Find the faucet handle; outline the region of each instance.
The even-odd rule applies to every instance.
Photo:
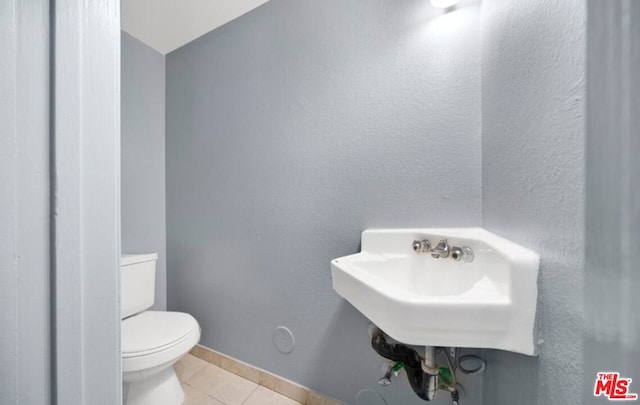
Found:
[[[451,256],[454,260],[458,261],[467,262],[472,262],[474,259],[474,254],[472,249],[468,245],[463,247],[453,247],[451,250]]]
[[[414,251],[418,254],[429,252],[431,248],[431,244],[429,240],[424,239],[422,240],[414,240],[412,244],[412,247]]]

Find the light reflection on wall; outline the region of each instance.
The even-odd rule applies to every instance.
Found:
[[[480,94],[479,90],[480,76],[480,36],[481,2],[477,0],[463,1],[452,10],[444,10],[433,8],[429,2],[425,1],[416,8],[407,25],[408,29],[406,38],[399,44],[403,49],[400,53],[413,54],[418,53],[425,56],[420,61],[420,65],[411,68],[419,69],[422,74],[431,94],[436,96],[444,101],[462,97],[477,98],[477,108],[480,109]],[[478,92],[470,92],[471,88],[478,88]]]

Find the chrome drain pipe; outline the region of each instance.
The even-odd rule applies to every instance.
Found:
[[[436,362],[436,352],[435,347],[430,346],[426,346],[424,356],[421,363],[422,370],[425,374],[426,381],[424,383],[426,389],[425,393],[429,401],[433,400],[436,395],[438,387],[438,383],[439,369]]]

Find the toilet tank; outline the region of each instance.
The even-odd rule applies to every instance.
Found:
[[[149,308],[153,305],[155,297],[155,276],[156,264],[158,257],[156,253],[149,254],[125,254],[121,255],[120,268],[121,266],[121,319],[143,311]]]

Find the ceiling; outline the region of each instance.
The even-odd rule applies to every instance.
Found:
[[[269,0],[122,0],[122,30],[163,54],[170,52],[261,5]]]

